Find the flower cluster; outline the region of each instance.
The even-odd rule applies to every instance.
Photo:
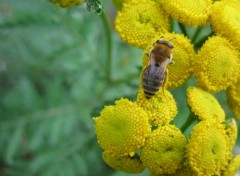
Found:
[[[147,99],[140,88],[136,102],[132,102],[127,99],[123,99],[117,100],[115,105],[107,106],[103,109],[99,117],[94,118],[96,131],[99,145],[104,149],[103,154],[104,161],[112,168],[130,173],[139,173],[143,171],[145,167],[149,169],[153,175],[166,174],[182,175],[179,173],[193,175],[216,175],[232,173],[240,166],[239,156],[235,156],[231,153],[237,137],[237,125],[233,118],[225,120],[225,115],[223,110],[215,98],[209,93],[198,87],[188,87],[188,97],[189,105],[194,113],[198,116],[200,121],[194,128],[188,140],[178,127],[170,124],[177,113],[176,104],[170,92],[166,91],[164,96],[161,90],[151,99]]]
[[[132,101],[123,98],[116,101],[115,105],[107,106],[102,110],[100,116],[94,117],[96,132],[99,144],[103,150],[103,159],[110,166],[115,169],[131,173],[140,173],[146,168],[150,170],[152,176],[163,175],[179,176],[184,175],[209,176],[213,175],[234,176],[240,166],[240,155],[235,155],[232,151],[237,138],[237,124],[234,118],[228,118],[221,105],[213,93],[225,91],[232,112],[240,119],[240,96],[239,92],[240,80],[240,2],[236,0],[224,0],[220,1],[202,0],[195,1],[185,0],[176,1],[172,0],[129,0],[120,5],[115,22],[115,27],[121,38],[129,44],[143,49],[142,66],[142,73],[140,77],[140,84],[136,100]],[[174,47],[171,51],[173,56],[174,64],[170,65],[164,70],[166,87],[164,83],[152,97],[147,97],[142,85],[144,80],[143,75],[144,71],[155,59],[152,53],[152,44],[163,37],[167,41],[171,41]],[[177,24],[201,27],[210,23],[214,34],[205,39],[202,46],[196,45],[188,35],[176,33],[171,25],[173,18]],[[187,103],[191,112],[185,124],[180,128],[173,121],[178,111],[176,102],[171,92],[184,85]],[[190,87],[185,83],[190,77],[194,80]],[[197,121],[192,128],[188,128],[193,121]],[[189,137],[186,133],[187,128],[191,129]],[[169,88],[173,89],[170,93]]]
[[[122,10],[118,11],[115,23],[116,30],[119,34],[121,38],[129,44],[144,49],[148,54],[151,47],[152,43],[162,36],[168,39],[175,37],[177,39],[170,41],[174,44],[173,57],[175,64],[168,66],[168,88],[176,88],[181,86],[185,83],[187,79],[193,75],[196,79],[199,86],[209,92],[214,93],[226,90],[228,97],[230,106],[235,115],[240,119],[240,96],[236,91],[239,86],[240,80],[240,19],[240,4],[238,0],[224,0],[218,1],[204,0],[194,1],[186,0],[177,2],[173,0],[168,1],[162,0],[151,0],[147,2],[143,1],[130,0],[132,1],[122,3]],[[165,32],[169,30],[170,22],[169,17],[180,23],[201,28],[201,27],[210,23],[214,35],[206,39],[202,47],[198,48],[191,44],[191,40],[186,36],[172,32]],[[143,56],[143,67],[148,64],[149,57]]]
[[[182,165],[185,160],[185,152],[187,143],[187,139],[177,127],[169,123],[173,119],[177,112],[176,104],[170,92],[166,91],[164,96],[160,91],[153,97],[149,101],[140,88],[136,102],[132,102],[127,99],[123,99],[117,100],[115,106],[106,106],[102,111],[99,117],[95,117],[96,127],[95,125],[99,145],[104,149],[103,156],[104,161],[110,166],[115,169],[131,173],[139,173],[143,171],[146,166],[148,168],[157,174],[170,173],[175,173],[177,169],[182,169]],[[172,165],[173,161],[176,165]]]

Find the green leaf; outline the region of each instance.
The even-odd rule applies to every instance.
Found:
[[[16,156],[16,155],[20,153],[21,147],[22,142],[24,142],[23,132],[24,128],[24,124],[20,122],[17,126],[13,129],[11,137],[8,141],[8,143],[6,149],[5,158],[6,162],[10,164],[13,163],[14,159]]]

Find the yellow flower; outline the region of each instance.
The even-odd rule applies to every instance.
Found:
[[[220,175],[221,170],[225,168],[228,160],[231,153],[228,149],[227,144],[227,137],[224,124],[219,123],[213,119],[208,119],[200,122],[195,126],[192,132],[189,142],[187,146],[187,156],[189,164],[193,170],[198,176],[215,175]]]
[[[167,87],[170,88],[175,88],[180,86],[184,84],[187,79],[192,75],[193,70],[192,63],[195,58],[195,52],[192,44],[191,44],[189,39],[185,37],[181,34],[171,33],[163,33],[165,34],[155,36],[151,43],[150,42],[148,46],[144,52],[150,54],[150,51],[152,47],[152,44],[158,40],[164,35],[164,39],[168,41],[168,40],[172,39],[170,42],[174,45],[174,49],[172,51],[174,64],[172,64],[168,65],[167,70],[168,68],[168,78]],[[149,60],[149,58],[145,54],[143,58],[143,68],[145,68],[145,65],[146,67]]]
[[[96,123],[96,132],[99,144],[102,148],[113,154],[124,155],[130,155],[138,149],[144,144],[146,138],[149,134],[151,130],[148,120],[147,113],[135,103],[131,102],[126,99],[121,99],[117,101],[115,106],[106,106],[102,111],[100,116],[95,118],[94,119]]]
[[[59,6],[66,8],[78,5],[79,4],[84,2],[86,0],[50,0],[50,1]]]
[[[225,125],[226,123],[226,131],[228,143],[229,150],[230,152],[233,148],[236,142],[237,136],[237,131],[238,133],[237,126],[236,122],[234,118],[229,118],[231,119],[226,120]]]
[[[235,0],[225,0],[223,1],[216,1],[212,6],[212,11],[210,17],[210,19],[211,25],[213,29],[217,34],[225,37],[229,40],[239,49],[240,49],[240,2]]]
[[[109,153],[106,151],[105,150],[102,154],[103,159],[108,165],[114,169],[130,173],[141,173],[144,169],[143,163],[138,159],[136,157],[124,156],[113,156]]]
[[[187,167],[189,168],[185,168],[178,170],[175,171],[177,172],[170,174],[159,174],[161,175],[157,174],[156,174],[152,172],[151,171],[150,176],[198,176],[195,174],[194,173],[191,169],[192,168]]]
[[[210,9],[212,2],[211,0],[199,0],[195,1],[189,0],[177,0],[179,1],[173,0],[161,0],[159,1],[162,5],[162,6],[167,13],[172,17],[178,21],[187,25],[191,26],[195,26],[204,25],[208,22],[209,18]]]
[[[128,0],[112,0],[113,3],[115,7],[119,10],[121,10],[123,6],[124,3],[130,1]]]
[[[240,79],[238,79],[237,83],[233,85],[230,86],[227,90],[228,101],[231,109],[235,115],[236,115],[239,120],[240,118],[240,98],[239,91],[240,83]]]
[[[154,1],[144,0],[132,0],[124,4],[122,10],[117,12],[117,16],[115,22],[115,26],[116,30],[119,34],[122,39],[123,40],[130,44],[141,48],[145,48],[156,34],[160,34],[165,32],[169,29],[170,25],[169,18],[161,8],[161,7],[158,3]]]
[[[167,126],[162,126],[153,131],[150,136],[146,139],[146,142],[141,151],[141,159],[143,163],[143,165],[150,169],[150,171],[154,173],[155,174],[168,174],[175,173],[176,170],[182,168],[185,156],[185,148],[187,143],[187,139],[186,138],[181,132],[178,128],[172,125],[165,125]]]
[[[161,89],[155,95],[149,99],[147,99],[144,92],[142,88],[140,88],[138,92],[136,103],[138,104],[138,106],[142,107],[147,114],[150,123],[156,125],[160,125],[169,123],[176,115],[177,113],[177,108],[176,103],[172,95],[169,91],[165,90],[164,93],[164,95]]]
[[[200,86],[209,91],[216,92],[221,91],[219,90],[224,90],[228,87],[236,82],[239,75],[239,67],[240,69],[239,62],[238,53],[235,49],[229,42],[229,41],[225,39],[218,36],[213,37],[208,39],[203,46],[199,52],[195,64],[195,68],[194,72],[197,80]]]
[[[234,156],[231,160],[223,174],[223,176],[234,176],[236,174],[240,167],[240,155],[236,155],[238,156]]]
[[[190,169],[192,168],[189,167],[185,168],[184,168],[175,172],[177,173],[173,176],[194,176],[197,174],[193,174],[195,173]]]
[[[221,106],[217,100],[213,95],[206,91],[200,88],[196,87],[189,87],[187,90],[187,96],[188,104],[190,107],[193,113],[198,116],[200,120],[203,120],[211,118],[217,119],[219,122],[223,122],[225,118],[225,114]]]

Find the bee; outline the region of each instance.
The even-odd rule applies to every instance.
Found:
[[[155,95],[159,90],[162,84],[163,84],[164,87],[167,82],[167,73],[166,69],[168,65],[168,64],[173,63],[172,58],[172,50],[174,47],[172,43],[170,43],[170,41],[175,38],[173,38],[168,41],[164,40],[163,36],[160,39],[153,43],[153,46],[151,50],[150,49],[150,54],[147,54],[149,58],[149,62],[145,69],[143,70],[142,77],[142,85],[146,98],[148,99]]]

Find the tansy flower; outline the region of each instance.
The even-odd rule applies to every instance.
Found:
[[[226,169],[223,174],[223,176],[234,176],[236,174],[240,167],[240,155],[236,155],[238,156],[234,156],[229,163]]]
[[[169,174],[159,174],[161,175],[157,174],[156,174],[152,172],[151,171],[150,176],[198,176],[193,174],[195,173],[190,169],[192,168],[187,167],[183,167],[183,169],[178,170],[177,169],[175,173]]]
[[[200,88],[196,87],[189,87],[187,90],[187,96],[188,104],[190,107],[192,112],[199,117],[200,120],[203,120],[211,118],[217,119],[220,123],[224,121],[225,117],[225,114],[221,106],[217,100],[213,95],[206,91]]]
[[[203,46],[199,52],[195,64],[195,68],[194,72],[197,80],[200,86],[209,91],[216,92],[221,91],[219,90],[224,90],[228,87],[236,82],[239,75],[239,67],[240,69],[239,62],[238,53],[235,49],[229,42],[229,41],[223,38],[216,36],[208,39]]]
[[[118,11],[117,16],[115,20],[115,26],[116,30],[119,34],[122,39],[123,40],[130,44],[141,48],[145,48],[156,34],[166,33],[170,26],[169,18],[161,8],[158,2],[146,0],[133,0],[124,3],[121,11]]]
[[[136,103],[138,104],[138,106],[142,107],[147,114],[149,121],[151,124],[160,125],[169,123],[176,115],[177,113],[177,108],[176,103],[172,95],[169,91],[165,90],[164,93],[164,95],[162,89],[159,90],[154,96],[149,99],[147,99],[144,92],[142,88],[140,88],[138,92]]]
[[[236,142],[237,136],[237,131],[238,133],[237,126],[236,122],[234,118],[229,118],[231,119],[226,120],[225,125],[226,123],[226,131],[228,142],[229,151],[231,151],[233,148]]]
[[[123,3],[130,1],[128,0],[112,0],[113,3],[115,7],[119,10],[121,10],[123,5]]]
[[[96,132],[99,144],[102,148],[113,154],[124,155],[131,155],[144,144],[146,138],[149,134],[151,130],[148,121],[147,113],[135,103],[131,102],[126,99],[121,99],[117,101],[115,106],[106,106],[101,112],[101,116],[94,118],[96,125]]]
[[[239,120],[240,118],[240,96],[239,91],[240,83],[240,79],[238,79],[237,83],[230,86],[227,90],[227,94],[228,100],[230,107],[233,112],[238,118]]]
[[[195,58],[195,52],[193,48],[193,46],[190,42],[190,40],[185,37],[181,34],[169,33],[165,33],[161,35],[164,36],[164,40],[168,41],[171,39],[173,40],[169,41],[172,43],[174,47],[172,51],[174,64],[169,64],[167,68],[168,72],[168,76],[167,87],[171,88],[175,88],[180,86],[184,84],[187,79],[192,75],[193,70],[192,63]],[[146,47],[145,53],[151,54],[150,53],[152,47],[152,43],[155,42],[161,38],[161,36],[155,36],[151,43],[150,42],[147,48]],[[146,57],[146,54],[143,56],[144,69],[147,64],[149,60],[149,57]]]
[[[178,128],[172,125],[165,125],[167,126],[162,126],[153,131],[150,136],[146,139],[146,142],[141,151],[141,159],[144,165],[145,166],[150,169],[150,171],[154,173],[155,174],[168,174],[175,173],[176,170],[181,168],[183,164],[185,155],[185,148],[187,143],[187,139],[186,138],[181,132]]]
[[[178,21],[187,25],[194,26],[205,25],[208,21],[209,17],[210,9],[212,2],[211,0],[199,0],[195,1],[189,0],[177,0],[179,1],[173,0],[161,0],[159,1],[166,12],[172,17]]]
[[[84,2],[84,0],[50,0],[50,1],[59,6],[66,8],[74,6]]]
[[[213,29],[217,34],[225,37],[229,40],[239,49],[240,49],[240,2],[236,0],[226,0],[222,1],[216,1],[212,6],[212,13],[211,11],[210,21]]]
[[[133,156],[134,157],[126,156],[113,156],[109,153],[106,151],[105,150],[102,154],[103,159],[108,165],[114,169],[130,173],[141,173],[144,169],[143,162],[142,164],[141,160],[140,160]]]
[[[183,169],[179,170],[176,171],[176,174],[172,175],[175,176],[195,176],[193,171],[192,171],[190,167],[185,167],[187,166],[183,167]]]
[[[193,170],[198,176],[215,175],[220,175],[221,170],[226,167],[229,157],[231,153],[228,149],[227,144],[227,138],[224,124],[219,123],[214,119],[208,119],[198,123],[194,128],[191,135],[189,142],[187,146],[187,156],[189,164]]]

